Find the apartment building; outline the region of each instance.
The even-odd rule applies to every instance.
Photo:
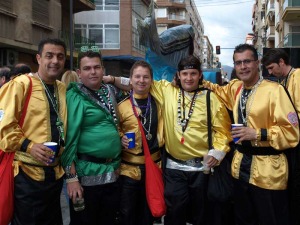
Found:
[[[100,48],[103,55],[108,56],[125,55],[137,57],[145,57],[145,48],[139,44],[139,37],[137,29],[136,19],[143,19],[146,17],[149,5],[152,0],[94,0],[96,11],[80,12],[75,15],[75,34],[82,36],[95,41],[96,45]],[[194,28],[195,33],[194,48],[195,48],[194,53],[197,56],[203,61],[203,42],[204,26],[196,7],[194,0],[189,1],[185,0],[155,0],[155,9],[157,28],[159,34],[169,28],[180,25],[187,24],[191,24]]]
[[[260,52],[263,47],[270,48],[276,47],[281,48],[300,48],[300,0],[256,0],[256,1],[253,7],[253,12],[252,16],[253,20],[252,24],[252,28],[254,36],[253,43]]]
[[[203,59],[204,45],[204,40],[206,40],[208,40],[208,36],[206,39],[204,37],[204,26],[196,6],[194,0],[157,0],[156,3],[157,4],[156,19],[158,31],[160,33],[169,28],[180,25],[185,24],[189,24],[193,26],[195,34],[194,45],[194,55],[199,57],[203,64],[205,60],[210,66],[212,63],[212,61],[207,62],[207,58]],[[212,49],[209,48],[205,50],[211,51]],[[210,51],[209,54],[213,54]]]
[[[63,39],[68,43],[70,34],[69,30],[70,24],[70,5],[68,0],[0,0],[0,66],[8,66],[10,67],[19,62],[23,62],[29,64],[34,72],[38,67],[35,55],[36,55],[39,41],[44,38],[59,38]],[[73,11],[74,13],[82,11],[94,10],[95,6],[91,0],[73,0]],[[70,55],[70,51],[68,51],[68,59]]]
[[[149,4],[150,4],[150,0],[94,0],[95,7],[95,11],[80,12],[75,15],[75,23],[74,28],[75,34],[82,36],[95,41],[95,45],[101,49],[102,54],[106,56],[119,55],[128,55],[142,57],[145,55],[145,48],[139,44],[139,41],[137,29],[136,19],[143,19],[146,17]]]
[[[213,47],[208,37],[209,36],[204,35],[203,38],[203,42],[202,40],[203,46],[202,64],[202,68],[205,69],[214,68],[214,63]]]

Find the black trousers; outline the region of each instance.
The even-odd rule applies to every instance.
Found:
[[[62,188],[63,182],[63,178],[56,180],[47,178],[47,181],[37,181],[33,180],[28,176],[20,169],[19,174],[15,177],[14,184],[14,196],[14,212],[13,219],[11,224],[14,225],[61,225],[62,223],[62,217],[60,203],[60,196]],[[47,172],[46,174],[53,174],[53,168],[46,168]]]
[[[167,212],[164,221],[164,225],[186,225],[186,222],[192,223],[194,225],[202,225],[207,224],[208,219],[206,215],[208,207],[207,200],[207,189],[208,175],[204,174],[201,172],[189,172],[171,169],[166,168],[164,172],[165,180],[165,197],[167,208]]]
[[[260,188],[240,180],[234,179],[234,189],[235,215],[236,225],[289,225],[288,195],[286,190],[269,190]]]
[[[114,225],[119,223],[117,221],[119,206],[120,186],[118,181],[112,183],[100,185],[92,186],[83,186],[84,191],[83,191],[85,203],[85,210],[78,212],[74,211],[72,201],[70,201],[70,225]]]
[[[121,191],[120,214],[120,225],[152,225],[154,221],[154,218],[151,213],[146,199],[145,186],[145,180],[143,175],[141,180],[135,180],[129,177],[125,176],[121,176],[121,182],[122,186]]]

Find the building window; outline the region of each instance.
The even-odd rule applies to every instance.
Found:
[[[0,0],[0,9],[2,9],[9,12],[12,12],[13,6],[13,1],[9,0]]]
[[[119,0],[95,0],[94,3],[96,7],[96,10],[119,10],[120,6],[119,8]]]
[[[47,0],[32,0],[32,17],[34,21],[45,25],[49,25],[49,1]]]
[[[90,40],[95,41],[96,46],[97,46],[101,49],[119,49],[120,47],[120,32],[119,25],[113,24],[75,24],[74,29],[75,27],[75,32],[76,36],[79,36],[90,39]]]

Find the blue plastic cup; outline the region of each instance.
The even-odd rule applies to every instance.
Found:
[[[128,149],[134,148],[135,146],[135,132],[126,132],[125,134],[129,140],[129,144]]]
[[[235,127],[242,127],[245,125],[241,124],[231,124],[231,129]],[[234,143],[235,143],[240,139],[238,136],[237,138],[233,138]]]
[[[44,145],[51,149],[54,153],[53,157],[50,159],[50,163],[53,163],[55,161],[55,157],[57,157],[58,151],[58,147],[56,142],[46,142],[42,144]]]

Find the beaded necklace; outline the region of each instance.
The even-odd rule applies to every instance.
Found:
[[[64,146],[64,132],[63,123],[60,117],[59,112],[59,96],[58,94],[56,82],[55,81],[54,90],[54,94],[51,93],[47,86],[41,78],[38,72],[37,75],[45,90],[46,94],[50,100],[51,105],[53,106],[54,110],[57,115],[57,120],[56,125],[59,132],[59,137],[60,135],[59,141],[62,141],[58,144]],[[56,99],[55,92],[57,96],[57,98]]]
[[[190,103],[189,110],[187,117],[186,119],[185,116],[185,97],[184,90],[182,89],[180,89],[178,96],[178,106],[177,110],[178,114],[178,123],[182,128],[182,133],[181,144],[184,144],[184,133],[187,127],[191,116],[194,110],[196,98],[198,93],[198,90],[194,92],[192,99]],[[183,108],[183,119],[182,117],[181,108]],[[181,103],[181,97],[182,99],[182,106]]]
[[[111,116],[112,114],[113,120],[116,126],[118,126],[118,121],[115,109],[113,105],[110,97],[110,93],[108,89],[108,88],[103,85],[101,85],[101,87],[98,91],[94,91],[85,86],[101,103],[105,109],[109,112]],[[102,90],[102,94],[101,92]]]
[[[151,96],[152,95],[148,94],[148,97],[147,106],[149,102],[150,103],[149,106],[149,112],[150,110],[149,118],[149,122],[148,129],[146,129],[145,124],[141,123],[143,128],[147,133],[146,135],[146,139],[150,141],[152,138],[152,134],[150,133],[151,129],[152,117],[152,111],[151,100]],[[137,112],[134,107],[140,107],[137,103],[133,96],[133,93],[130,93],[130,100],[134,114],[137,119],[139,119],[139,117],[142,113],[139,115],[137,113]],[[145,115],[147,113],[146,111]],[[150,98],[150,102],[149,100]]]
[[[133,91],[130,91],[130,98],[134,100],[133,101],[134,106],[141,108],[139,109],[144,108],[146,108],[146,110],[144,114],[143,114],[141,109],[141,113],[140,116],[144,119],[141,121],[143,126],[144,125],[145,125],[147,121],[147,115],[149,111],[149,108],[151,111],[151,95],[148,94],[147,103],[146,105],[138,105],[134,98],[133,97]],[[151,115],[150,118],[151,120]]]
[[[246,110],[246,107],[248,100],[252,94],[254,96],[255,92],[256,94],[257,89],[261,82],[262,82],[263,78],[261,75],[259,79],[256,83],[256,84],[252,87],[250,92],[244,89],[244,83],[241,90],[241,94],[242,93],[239,100],[239,108],[241,112],[242,120],[244,125],[247,126],[247,122],[251,107],[252,107],[252,105],[254,97],[252,99],[251,97],[251,102],[249,102],[249,106]]]

